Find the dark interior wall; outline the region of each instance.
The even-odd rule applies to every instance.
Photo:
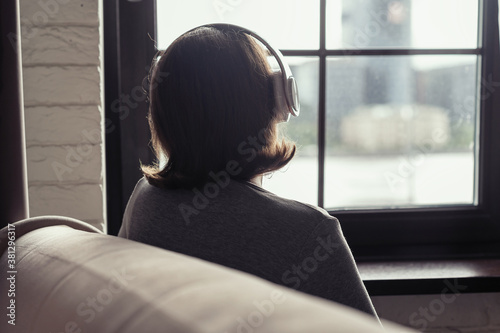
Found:
[[[119,230],[123,213],[129,198],[137,182],[142,176],[139,163],[148,164],[153,161],[153,153],[149,146],[150,133],[146,117],[149,105],[144,91],[147,87],[148,77],[151,62],[156,52],[155,38],[156,34],[155,9],[155,1],[136,2],[132,1],[105,1],[103,10],[104,20],[105,73],[106,153],[107,220],[109,234],[116,235]],[[137,25],[145,28],[137,30]],[[131,24],[119,24],[126,21]]]
[[[448,286],[443,284],[443,289],[452,288],[452,292],[448,291],[440,294],[426,295],[382,296],[371,297],[380,318],[401,324],[423,332],[445,333],[460,332],[479,333],[500,332],[500,293],[466,293],[468,288],[466,284],[457,283],[453,280],[449,280]]]
[[[0,55],[1,76],[0,89],[0,136],[2,160],[0,174],[0,227],[12,222],[28,217],[28,200],[26,166],[23,110],[21,57],[19,17],[19,5],[17,0],[1,0],[0,5],[0,28],[1,32]]]

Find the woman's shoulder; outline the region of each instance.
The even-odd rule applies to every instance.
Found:
[[[247,186],[253,189],[253,191],[259,192],[263,202],[267,205],[273,206],[283,214],[299,217],[306,217],[310,220],[314,220],[318,222],[331,220],[333,222],[338,222],[336,218],[332,216],[324,209],[314,205],[291,199],[282,197],[259,186],[248,182],[245,182]]]
[[[186,190],[172,190],[158,187],[150,183],[145,177],[141,177],[136,184],[134,189],[130,197],[130,200],[139,202],[142,204],[156,205],[160,201],[164,201],[171,198],[181,198],[186,197],[192,195],[190,191]]]

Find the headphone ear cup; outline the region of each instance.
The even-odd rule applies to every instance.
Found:
[[[298,89],[295,78],[292,76],[287,79],[287,85],[286,90],[287,96],[287,100],[289,103],[289,110],[291,114],[295,116],[299,116],[300,110],[300,106]]]
[[[272,75],[272,79],[271,81],[273,86],[274,100],[274,107],[273,111],[276,116],[280,122],[288,122],[291,114],[290,113],[288,106],[286,93],[284,85],[282,73],[279,71],[275,71]]]

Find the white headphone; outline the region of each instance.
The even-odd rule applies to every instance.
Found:
[[[280,121],[287,122],[291,115],[298,116],[300,112],[299,94],[295,78],[293,76],[290,68],[284,59],[283,55],[278,49],[274,49],[268,42],[256,33],[247,29],[236,25],[223,23],[213,23],[215,24],[210,24],[199,26],[188,31],[189,32],[202,27],[211,27],[223,31],[243,32],[251,36],[256,39],[264,45],[274,57],[277,60],[280,70],[274,73],[272,77],[273,81],[275,104],[275,111],[279,116]]]

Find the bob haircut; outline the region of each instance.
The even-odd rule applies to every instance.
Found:
[[[166,165],[140,166],[149,183],[158,187],[174,189],[181,188],[190,189],[215,180],[222,172],[226,172],[226,178],[247,181],[258,175],[280,169],[292,159],[296,150],[295,144],[279,137],[277,125],[279,117],[274,113],[274,101],[272,75],[265,50],[250,36],[243,32],[234,30],[224,31],[211,27],[200,27],[177,38],[160,56],[153,67],[150,85],[150,108],[148,118],[152,136],[152,145],[158,160],[167,157]]]

